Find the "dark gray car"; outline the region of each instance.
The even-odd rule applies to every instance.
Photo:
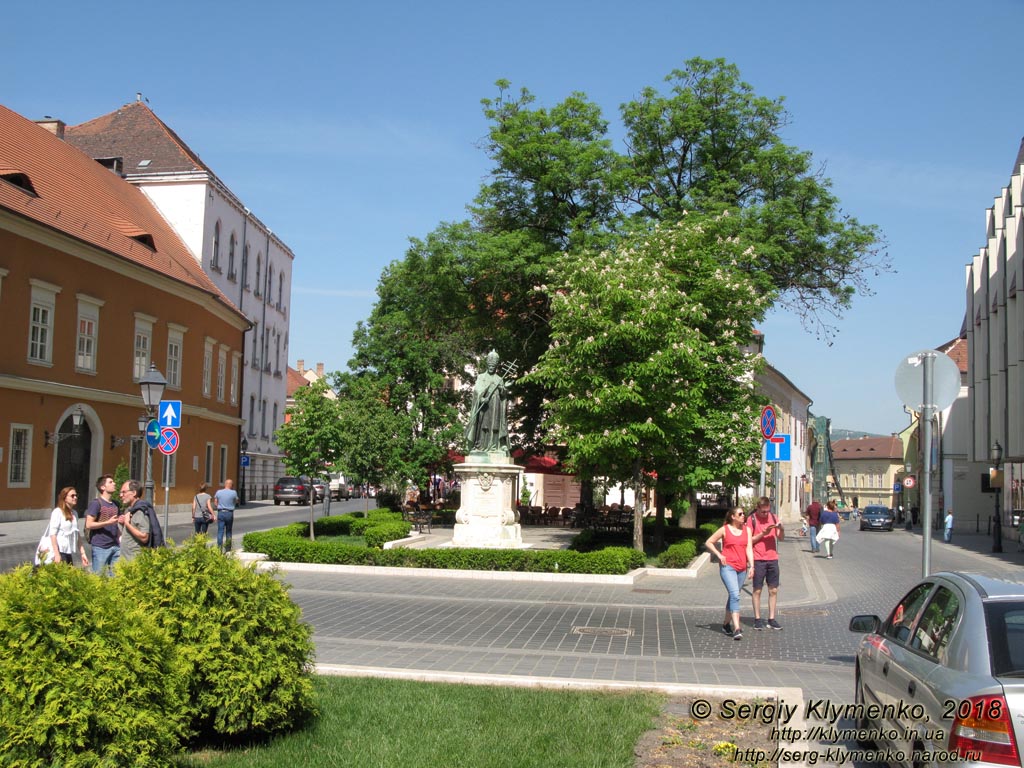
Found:
[[[286,476],[278,479],[274,486],[273,495],[274,505],[283,504],[288,505],[293,501],[297,503],[309,503],[311,494],[315,493],[312,482],[308,476]]]
[[[1019,745],[1024,743],[1024,583],[975,574],[942,572],[922,580],[900,601],[884,622],[877,616],[855,616],[850,623],[851,631],[866,632],[856,654],[855,685],[857,727],[865,729],[861,739],[889,751],[893,765],[966,766],[1021,765]]]
[[[892,510],[888,507],[876,505],[866,506],[862,511],[860,521],[860,530],[871,529],[893,531],[895,520],[895,516]]]

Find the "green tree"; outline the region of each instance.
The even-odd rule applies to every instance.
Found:
[[[571,467],[632,484],[638,493],[633,546],[642,550],[643,491],[656,476],[660,493],[687,491],[720,477],[746,478],[752,475],[757,439],[755,427],[758,399],[751,388],[759,357],[752,352],[753,324],[762,317],[771,300],[771,286],[752,278],[747,268],[757,255],[733,236],[723,236],[729,216],[705,217],[693,214],[680,221],[625,240],[617,250],[567,256],[549,289],[552,296],[552,343],[528,378],[542,382],[553,393],[548,409],[552,440],[566,446]]]
[[[334,468],[338,461],[343,438],[338,405],[335,399],[329,396],[329,387],[322,379],[296,390],[295,404],[286,409],[286,414],[291,418],[276,431],[275,438],[277,444],[285,454],[284,463],[289,472],[296,475],[320,476]],[[315,539],[314,528],[314,494],[310,495],[310,538]]]

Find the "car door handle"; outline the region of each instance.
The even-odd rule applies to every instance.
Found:
[[[916,684],[914,681],[910,681],[907,688],[908,695],[912,697],[916,694]]]
[[[887,660],[882,667],[882,671],[883,675],[887,675],[889,670],[889,663]]]

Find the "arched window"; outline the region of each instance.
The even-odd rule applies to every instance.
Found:
[[[256,264],[255,281],[254,293],[257,297],[261,296],[262,259],[262,253],[258,252]]]
[[[235,256],[237,241],[235,233],[232,231],[229,241],[228,266],[228,279],[233,281],[236,279]]]
[[[272,290],[273,284],[273,265],[268,263],[267,282],[267,287],[265,299],[266,303],[270,303],[271,299]]]
[[[248,244],[245,244],[243,248],[242,263],[242,283],[244,288],[249,289],[249,277],[248,273],[250,250]]]
[[[278,294],[277,301],[276,305],[279,310],[283,308],[283,294],[284,276],[283,272],[279,273],[278,280]]]
[[[215,224],[212,245],[212,251],[210,263],[211,269],[218,271],[220,271],[219,255],[221,223],[219,220]]]

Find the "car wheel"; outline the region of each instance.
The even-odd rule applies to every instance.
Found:
[[[855,704],[860,705],[857,709],[862,709],[865,703],[864,693],[859,668],[858,669],[855,678]],[[867,732],[872,726],[870,720],[865,717],[855,719],[855,726],[859,732]],[[873,748],[875,745],[874,740],[857,738],[858,745],[863,748]]]
[[[274,505],[280,505],[280,500],[276,499],[274,501]]]

